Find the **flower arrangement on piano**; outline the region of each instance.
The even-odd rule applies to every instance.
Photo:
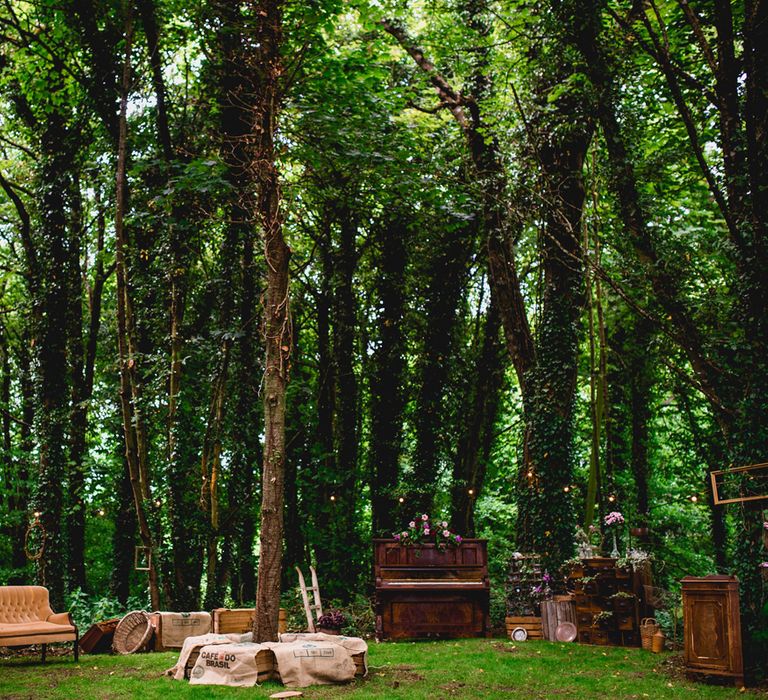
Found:
[[[434,543],[439,551],[444,551],[449,547],[459,547],[463,538],[450,530],[447,521],[432,521],[427,513],[416,517],[408,523],[407,529],[397,533],[393,533],[393,538],[405,546],[411,546]]]

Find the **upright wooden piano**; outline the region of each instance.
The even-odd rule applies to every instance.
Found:
[[[392,539],[375,539],[374,544],[374,566],[376,605],[376,639],[394,639],[436,637],[485,637],[490,631],[489,613],[490,587],[487,566],[487,540],[465,539],[459,547],[439,551],[434,544],[415,546],[404,546]]]

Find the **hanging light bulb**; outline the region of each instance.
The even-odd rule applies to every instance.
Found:
[[[402,496],[398,498],[398,502],[402,504],[403,502],[404,504],[404,499]]]
[[[336,496],[335,495],[331,495],[330,498],[331,501],[335,501],[336,500]]]
[[[468,494],[469,496],[473,496],[474,494],[474,490],[475,489],[472,488],[468,489]]]
[[[564,490],[565,494],[566,493],[570,492],[570,486],[565,486],[563,490]]]

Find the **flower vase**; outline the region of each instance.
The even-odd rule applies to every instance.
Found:
[[[613,548],[610,554],[611,558],[617,559],[620,557],[620,553],[618,550],[617,543],[616,534],[614,531],[613,536]]]

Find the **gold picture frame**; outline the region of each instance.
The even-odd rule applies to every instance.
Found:
[[[768,462],[762,463],[711,471],[710,475],[714,505],[749,502],[764,499],[768,499],[768,492],[756,495],[748,495],[732,498],[727,498],[721,491],[723,485],[722,480],[717,480],[725,475],[740,474],[750,475],[750,472],[765,472],[764,476],[768,482]]]

